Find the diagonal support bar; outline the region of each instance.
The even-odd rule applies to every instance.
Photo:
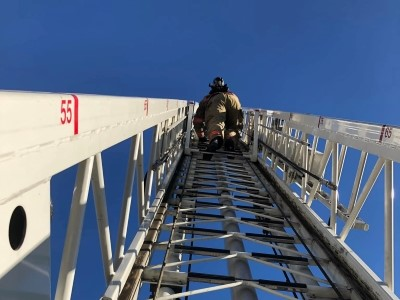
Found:
[[[93,167],[94,156],[93,156],[80,163],[78,167],[70,214],[61,265],[55,298],[57,300],[65,300],[70,299],[71,296],[73,283],[75,274],[78,252],[82,230],[84,214],[85,212],[90,183],[91,175]]]
[[[106,201],[105,190],[105,186],[103,173],[101,153],[97,153],[95,158],[92,175],[92,182],[97,221],[100,242],[103,264],[103,268],[106,282],[109,282],[114,272],[114,267],[112,258],[112,254],[110,234]]]

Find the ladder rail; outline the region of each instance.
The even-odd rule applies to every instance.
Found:
[[[175,194],[181,198],[169,202],[171,216],[192,219],[184,222],[173,223],[176,229],[187,234],[191,233],[201,237],[172,240],[172,223],[167,223],[159,228],[169,235],[155,245],[153,256],[159,251],[165,251],[170,244],[169,251],[185,254],[186,259],[167,266],[196,266],[196,271],[206,263],[213,262],[218,263],[226,261],[233,265],[238,259],[251,261],[262,267],[262,277],[248,278],[242,273],[243,269],[228,268],[229,272],[228,276],[220,274],[223,270],[215,265],[214,274],[194,273],[188,269],[170,273],[161,281],[160,270],[163,265],[157,264],[144,267],[142,280],[149,285],[170,287],[170,292],[175,291],[170,297],[187,296],[196,293],[206,293],[217,290],[226,284],[244,282],[246,286],[283,298],[292,299],[291,292],[295,296],[305,294],[307,300],[315,294],[317,298],[326,297],[338,299],[349,299],[351,293],[353,299],[361,299],[351,292],[345,279],[336,274],[333,282],[325,272],[322,278],[308,268],[330,264],[327,256],[322,254],[317,257],[311,252],[306,252],[300,248],[296,250],[295,245],[313,242],[310,234],[306,241],[289,234],[286,230],[290,215],[288,211],[279,213],[280,219],[275,209],[271,219],[268,215],[272,204],[271,200],[262,188],[264,182],[255,190],[252,183],[245,179],[246,188],[236,183],[238,178],[227,176],[233,167],[242,171],[240,176],[254,178],[254,171],[243,156],[238,156],[234,159],[226,159],[225,154],[216,154],[213,162],[219,171],[213,172],[201,158],[201,153],[193,151],[190,171],[186,170],[186,179],[175,182],[171,189],[175,191],[175,185],[185,181],[185,185]],[[249,246],[254,243],[260,245],[264,252],[255,252],[224,245],[225,249],[202,246],[201,242],[216,241],[226,241],[233,238],[245,242]],[[269,269],[290,274],[284,281],[270,280]],[[241,218],[218,214],[220,210],[228,208],[232,209],[237,206],[236,212],[241,213]],[[211,287],[196,289],[200,285],[193,285],[193,290],[188,288],[188,282],[201,282],[218,286],[215,290]],[[227,221],[243,226],[242,230],[251,232],[239,233],[224,226]],[[208,170],[210,180],[214,180],[214,186],[209,186],[209,180],[200,181],[196,179],[196,174],[201,173],[203,178]],[[203,211],[203,207],[215,212],[213,214],[197,213],[197,210]],[[237,296],[238,288],[231,286],[233,300]],[[221,203],[221,199],[231,199],[232,204]],[[281,253],[268,254],[272,249],[279,249]],[[318,282],[325,284],[326,288],[319,288]],[[153,295],[154,299],[163,299],[161,295]],[[192,254],[198,257],[194,260],[188,256]],[[296,226],[301,226],[301,222],[296,222]],[[222,230],[214,229],[221,225]],[[175,207],[184,207],[178,211]],[[264,210],[264,214],[256,212]],[[203,192],[208,193],[205,198]],[[225,193],[232,193],[228,197]],[[272,192],[271,197],[275,198]],[[247,215],[254,218],[245,217]]]
[[[23,297],[43,295],[50,299],[51,286],[49,237],[50,233],[50,184],[51,178],[66,169],[77,165],[81,166],[76,178],[76,187],[73,200],[63,256],[59,275],[59,282],[56,292],[56,299],[71,299],[74,283],[74,270],[78,267],[77,262],[83,223],[88,218],[84,208],[89,198],[88,187],[93,186],[94,197],[102,257],[98,264],[103,266],[105,284],[113,279],[118,268],[118,262],[126,255],[125,242],[128,237],[126,227],[132,226],[134,220],[128,220],[132,191],[137,190],[138,198],[134,200],[138,205],[139,221],[145,217],[150,205],[146,201],[144,190],[144,173],[157,172],[153,187],[149,192],[151,199],[155,193],[155,186],[165,179],[179,160],[183,150],[183,137],[186,131],[189,102],[181,100],[75,94],[64,94],[10,91],[0,91],[0,180],[1,184],[0,195],[1,232],[12,230],[13,236],[10,245],[2,244],[0,251],[3,255],[0,260],[0,293],[16,297]],[[110,173],[103,165],[101,155],[105,150],[131,138],[134,150],[126,160],[131,162],[127,171],[124,197],[120,221],[120,231],[110,234],[104,176]],[[152,147],[156,144],[143,138],[153,126],[162,128],[157,137],[164,143],[163,147]],[[19,232],[18,222],[11,223],[16,210],[18,218],[27,218],[25,232]],[[118,245],[114,265],[111,246],[111,236],[117,237]],[[21,272],[25,273],[24,278],[35,277],[36,281],[10,280]],[[35,207],[47,206],[46,214],[37,212]],[[32,265],[32,260],[37,268],[25,270],[26,263]],[[149,159],[148,154],[153,148],[155,155]],[[89,164],[83,172],[83,164]],[[73,194],[74,186],[68,193]],[[11,244],[15,240],[21,244]],[[136,172],[137,179],[133,180]]]
[[[0,222],[0,232],[11,232],[10,244],[0,245],[0,290],[11,295],[43,294],[44,285],[50,294],[49,278],[50,254],[48,250],[50,231],[50,211],[36,214],[33,204],[42,208],[50,205],[50,181],[53,176],[72,166],[81,166],[76,178],[77,194],[73,198],[71,209],[78,217],[71,216],[68,227],[72,227],[65,241],[75,249],[65,251],[59,277],[62,281],[57,299],[71,298],[74,278],[68,277],[70,270],[76,268],[76,264],[89,184],[93,187],[105,280],[108,286],[104,299],[115,299],[120,294],[145,239],[178,166],[185,156],[197,155],[199,150],[191,148],[193,137],[191,122],[196,103],[181,100],[106,96],[95,95],[0,91],[0,140],[5,142],[0,143],[0,213],[4,221]],[[264,168],[261,177],[267,177],[279,186],[308,226],[322,236],[322,244],[333,251],[343,252],[337,259],[349,266],[345,271],[351,275],[362,274],[358,285],[365,288],[370,294],[397,300],[393,292],[395,284],[394,263],[394,173],[400,162],[400,127],[365,123],[295,113],[246,108],[242,141],[249,151],[234,159],[246,159]],[[102,165],[102,153],[107,149],[132,138],[132,151],[127,160],[130,164],[126,174],[119,229],[116,234],[118,245],[113,259],[105,193],[104,175],[109,173]],[[363,208],[372,196],[382,199],[385,216],[382,221],[384,230],[383,281],[346,244],[354,229],[368,230],[368,216],[363,215]],[[203,166],[203,172],[183,198],[182,202],[201,201],[214,197],[210,191],[224,191],[242,196],[231,199],[240,203],[240,197],[253,197],[251,201],[260,201],[263,197],[253,194],[258,187],[250,186],[254,178],[242,174],[238,166],[217,158],[217,165],[224,167],[225,175],[214,180],[222,187],[216,187],[206,178],[211,169]],[[34,287],[28,282],[18,282],[10,285],[13,271],[22,272],[24,262],[37,261],[36,256],[41,257],[43,270],[40,279],[43,286]],[[129,218],[132,193],[137,190],[138,220],[141,226],[130,247],[125,251],[124,246],[128,233],[125,227],[133,222]],[[205,275],[192,274],[193,280],[225,282],[226,287],[243,286],[269,291],[268,283],[251,281],[231,282],[229,278],[210,279]],[[259,241],[262,246],[277,244],[280,250],[284,232],[280,239],[267,242],[237,233],[212,233],[222,239],[234,238]],[[265,208],[261,203],[254,206],[254,219],[269,211],[273,214],[269,221],[278,221],[276,210]],[[11,230],[15,214],[28,224],[23,233]],[[219,207],[210,204],[210,209],[222,210],[228,208],[240,214],[251,213],[251,209],[232,206]],[[256,226],[252,222],[230,218],[239,224],[261,229],[263,225]],[[210,218],[210,222],[221,222],[211,216],[199,215],[196,225]],[[143,138],[154,127],[153,141]],[[190,196],[202,185],[203,195]],[[316,207],[316,202],[321,202],[327,211]],[[315,256],[321,251],[317,247],[311,250]],[[201,234],[201,227],[191,234]],[[271,226],[271,232],[275,232],[278,227]],[[242,181],[234,177],[241,173]],[[304,288],[292,285],[293,290]],[[296,253],[289,246],[287,252]],[[242,200],[248,206],[250,201]],[[310,286],[310,290],[320,290]]]
[[[249,140],[247,136],[254,137],[258,136],[258,141],[251,141],[247,143],[252,149],[252,160],[256,151],[259,163],[266,166],[285,182],[300,203],[306,203],[320,219],[320,223],[331,228],[327,231],[336,239],[344,243],[351,231],[355,229],[368,230],[369,226],[361,217],[365,203],[370,195],[374,192],[374,197],[380,197],[385,209],[385,218],[381,220],[384,228],[384,252],[382,256],[384,260],[384,281],[392,292],[394,287],[394,221],[393,210],[394,204],[393,179],[394,169],[399,168],[400,158],[400,128],[395,126],[383,125],[348,121],[316,116],[277,111],[246,109],[246,120],[259,119],[254,121],[259,126],[245,125],[245,128],[251,128],[244,135],[243,141]],[[324,204],[327,214],[313,209],[315,200]],[[304,148],[302,142],[306,145],[308,159],[304,159]],[[355,159],[358,152],[359,158],[358,167]],[[289,156],[282,155],[283,153],[294,154]],[[346,181],[339,179],[346,175]],[[382,191],[380,196],[376,190]],[[303,180],[308,177],[305,185]],[[349,181],[354,185],[349,185]]]

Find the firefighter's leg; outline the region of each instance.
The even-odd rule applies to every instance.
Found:
[[[237,148],[239,136],[239,125],[240,121],[241,113],[240,105],[236,99],[237,98],[232,98],[231,104],[227,105],[227,109],[225,126],[225,133],[224,146],[225,150],[229,151],[233,151]]]
[[[238,140],[238,134],[237,130],[227,129],[228,130],[225,130],[224,138],[225,136],[224,143],[224,149],[227,151],[233,151],[237,148]]]
[[[214,99],[206,111],[206,126],[208,130],[208,137],[210,141],[209,148],[210,151],[215,151],[220,148],[223,144],[223,134],[225,126],[226,111],[225,106],[225,102],[223,97]]]

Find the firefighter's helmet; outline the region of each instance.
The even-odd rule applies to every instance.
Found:
[[[229,87],[225,83],[222,77],[218,77],[214,78],[213,82],[209,84],[209,87],[213,90],[225,90]]]

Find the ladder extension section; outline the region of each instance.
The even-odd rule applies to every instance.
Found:
[[[0,239],[5,242],[0,244],[0,295],[8,299],[50,299],[52,290],[56,292],[55,299],[70,299],[74,283],[75,270],[86,266],[76,266],[89,189],[91,185],[93,190],[102,259],[98,264],[103,267],[104,277],[100,285],[110,281],[126,253],[125,244],[128,225],[142,222],[147,213],[151,197],[177,163],[183,151],[182,143],[186,132],[189,102],[180,100],[68,94],[35,93],[0,91]],[[50,181],[53,176],[66,169],[78,165],[75,185],[64,193],[72,195],[70,215],[59,274],[53,273],[51,277],[58,278],[58,286],[50,286],[50,216],[51,212]],[[118,204],[122,208],[118,232],[110,234],[107,207],[104,174],[111,173],[106,167],[103,171],[102,152],[124,141],[131,143],[131,150],[128,157],[123,158],[128,164],[127,168],[118,172],[127,174],[122,201]],[[138,218],[129,222],[132,193],[136,189],[138,194],[134,203],[138,208]],[[116,237],[117,243],[115,249],[111,249],[111,234]]]
[[[89,284],[84,281],[74,281],[75,271],[85,267],[84,260],[77,261],[87,202],[92,200],[88,193],[92,187],[100,243],[101,261],[104,277],[98,284],[105,283],[102,299],[204,299],[208,292],[225,299],[229,293],[233,299],[398,299],[395,294],[394,241],[394,173],[400,163],[400,128],[388,125],[370,124],[293,113],[246,108],[239,152],[229,153],[219,150],[210,161],[204,160],[191,125],[196,104],[181,100],[85,95],[0,91],[0,239],[5,242],[0,244],[0,295],[12,299],[19,298],[50,299],[52,289],[57,300],[71,299],[74,286]],[[52,177],[73,166],[77,167],[75,184],[70,189],[71,207],[59,273],[51,274],[50,237],[51,204],[50,189]],[[104,181],[104,175],[116,171],[107,169],[102,152],[122,143],[130,144],[126,168],[117,172],[126,174],[121,201],[112,201],[122,209],[120,215],[110,215],[107,210],[106,187],[114,183]],[[357,256],[361,247],[368,247],[370,218],[362,209],[371,204],[385,212],[380,221],[382,249],[372,258],[384,263],[379,270],[370,270],[371,258]],[[132,219],[131,204],[137,205],[137,215]],[[109,231],[110,222],[119,224],[114,233]],[[58,285],[51,287],[51,278],[58,278]],[[360,233],[363,241],[352,242]]]
[[[175,179],[166,195],[165,201],[159,206],[154,225],[138,255],[146,255],[146,259],[137,261],[134,265],[127,285],[120,295],[120,299],[146,299],[150,289],[150,299],[162,300],[189,297],[189,299],[204,299],[204,293],[219,293],[217,297],[226,298],[228,288],[233,299],[370,299],[377,297],[381,299],[393,299],[376,281],[374,288],[366,288],[361,278],[370,274],[352,274],[341,263],[323,242],[315,238],[315,231],[310,232],[304,224],[301,214],[297,215],[288,203],[292,201],[277,178],[266,179],[273,175],[257,163],[253,163],[240,152],[232,153],[221,152],[213,155],[212,161],[203,160],[203,154],[193,149],[192,157],[186,156]],[[347,256],[351,256],[347,249],[343,248]],[[140,289],[140,283],[145,283]]]

